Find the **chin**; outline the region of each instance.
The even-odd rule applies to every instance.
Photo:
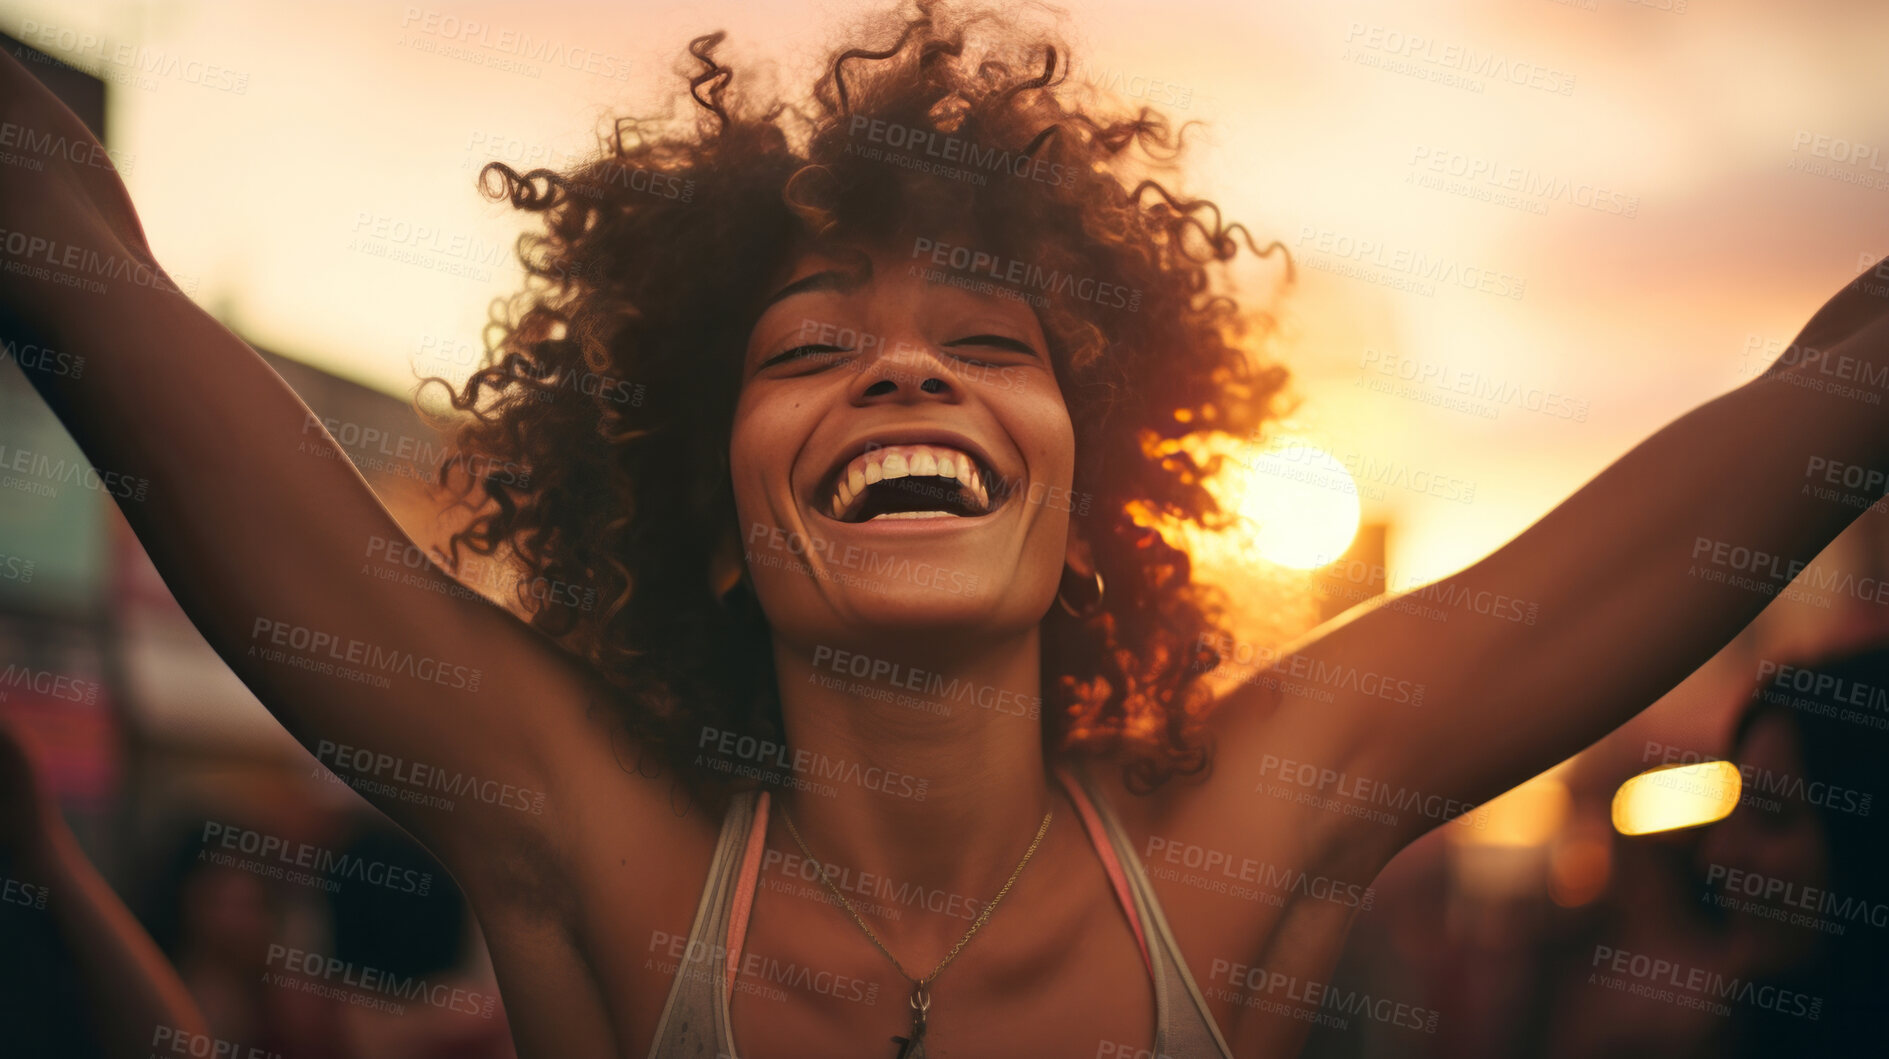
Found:
[[[1031,631],[1053,603],[1054,584],[1045,582],[1037,592],[1027,593],[1012,572],[969,573],[960,568],[939,567],[946,571],[931,579],[921,573],[908,578],[894,578],[884,574],[823,571],[833,576],[815,589],[804,583],[762,587],[764,605],[776,634],[809,650],[839,647],[878,654],[895,661],[933,657],[954,647],[1014,637]],[[771,606],[767,587],[779,587],[785,591],[773,597],[781,606]],[[913,559],[915,570],[923,560]]]

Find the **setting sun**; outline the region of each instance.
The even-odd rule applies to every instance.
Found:
[[[1184,451],[1202,464],[1216,456],[1223,459],[1216,474],[1203,479],[1204,486],[1237,521],[1224,531],[1207,531],[1177,519],[1144,516],[1203,567],[1221,578],[1263,575],[1252,563],[1257,558],[1273,565],[1275,574],[1314,570],[1334,561],[1348,549],[1360,526],[1362,512],[1358,488],[1349,471],[1326,450],[1289,435],[1261,443],[1199,433],[1150,447],[1151,457]]]
[[[1237,535],[1242,546],[1266,561],[1296,569],[1313,569],[1333,561],[1348,548],[1360,525],[1361,509],[1357,486],[1346,468],[1327,451],[1294,439],[1281,439],[1265,445],[1249,445],[1230,454],[1235,462],[1226,476],[1223,498],[1249,522]]]

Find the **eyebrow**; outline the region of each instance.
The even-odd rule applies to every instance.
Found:
[[[804,277],[787,285],[770,297],[760,308],[764,312],[775,304],[791,296],[818,291],[844,290],[854,288],[864,282],[866,276],[856,272],[828,269]]]

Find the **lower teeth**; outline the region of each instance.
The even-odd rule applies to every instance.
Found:
[[[910,519],[940,517],[959,517],[950,512],[937,510],[888,512],[877,515],[865,521],[874,521],[882,519]]]

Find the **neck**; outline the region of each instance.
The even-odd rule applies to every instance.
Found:
[[[1040,642],[1033,627],[1013,637],[967,650],[899,650],[897,658],[878,648],[851,652],[823,646],[800,649],[776,643],[776,662],[786,734],[800,787],[782,793],[781,801],[815,857],[832,869],[879,875],[894,886],[916,885],[984,903],[1015,867],[1051,806],[1050,781],[1041,755]]]

